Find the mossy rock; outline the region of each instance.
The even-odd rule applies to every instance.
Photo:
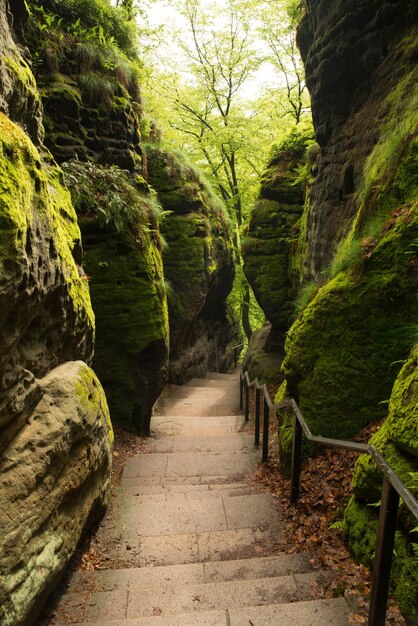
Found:
[[[85,253],[85,268],[90,277],[90,287],[97,327],[95,352],[93,365],[100,378],[106,393],[112,419],[147,437],[150,433],[151,410],[163,388],[167,377],[168,345],[168,315],[161,254],[148,234],[144,232],[139,240],[128,227],[119,232],[111,228],[100,228],[95,220],[82,217],[80,221]]]
[[[248,226],[242,241],[242,252],[244,260],[244,272],[252,288],[257,301],[276,331],[286,331],[290,326],[297,286],[294,279],[295,253],[299,236],[299,223],[303,212],[305,176],[310,166],[306,163],[306,151],[313,138],[313,128],[309,125],[294,128],[279,145],[272,148],[272,155],[260,180],[260,193],[251,214]]]
[[[267,351],[266,346],[271,329],[271,324],[267,323],[261,328],[253,332],[242,364],[252,380],[256,378],[262,383],[267,384],[277,384],[283,377],[281,370],[281,364],[284,356],[283,352],[277,350]]]
[[[415,623],[418,617],[418,571],[409,536],[403,530],[397,530],[395,537],[395,542],[391,573],[391,584],[396,598],[404,614],[411,619],[411,623]],[[345,511],[344,524],[344,536],[356,560],[371,568],[375,553],[378,524],[378,516],[379,508],[364,505],[352,497]]]
[[[301,409],[315,434],[340,438],[350,437],[371,421],[385,415],[383,403],[388,399],[402,360],[410,348],[410,338],[405,330],[418,315],[418,271],[414,258],[406,253],[418,236],[418,213],[413,205],[393,220],[376,245],[371,256],[355,271],[345,270],[320,289],[289,331],[286,343],[286,356],[282,366],[292,394],[298,398]]]
[[[190,352],[204,333],[207,339],[206,345],[209,352],[217,351],[221,355],[225,350],[225,345],[216,347],[212,335],[225,338],[228,334],[218,329],[215,334],[210,329],[219,326],[230,328],[233,335],[235,330],[227,318],[225,300],[231,289],[234,275],[233,247],[228,217],[224,207],[202,175],[178,152],[168,152],[155,145],[146,145],[148,180],[157,193],[163,209],[169,213],[161,223],[161,231],[167,243],[163,256],[165,277],[169,285],[168,295],[170,326],[170,353],[173,366],[170,371],[170,381],[183,382],[194,375],[203,375],[208,364],[217,362],[216,355],[205,353],[205,346],[199,344],[198,352],[203,357],[196,360]],[[205,319],[206,325],[202,332],[202,319]]]
[[[417,435],[418,429],[418,349],[415,349],[397,377],[391,396],[389,407],[389,414],[383,425],[370,441],[382,455],[406,485],[411,486],[411,473],[418,473]],[[353,481],[353,490],[358,500],[368,503],[377,502],[380,498],[380,489],[382,482],[381,473],[372,459],[367,455],[361,455],[356,463]],[[415,496],[418,496],[418,488],[415,488]]]
[[[296,206],[284,205],[272,200],[260,199],[256,204],[252,212],[247,232],[242,244],[242,249],[244,260],[244,270],[246,277],[252,288],[257,301],[275,328],[284,330],[288,328],[293,308],[293,302],[296,294],[293,288],[289,274],[290,259],[293,245],[297,240],[297,230],[296,226],[302,213],[302,206]]]

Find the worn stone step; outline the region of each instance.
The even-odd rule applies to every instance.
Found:
[[[161,415],[199,416],[220,416],[240,414],[239,401],[232,397],[225,396],[221,401],[217,395],[211,397],[207,395],[204,397],[191,399],[187,397],[178,397],[182,395],[179,393],[177,397],[171,396],[164,397],[159,400],[156,409],[156,414]]]
[[[97,537],[99,542],[106,542],[106,554],[109,561],[116,569],[127,567],[162,566],[195,563],[202,563],[206,561],[234,560],[265,556],[270,556],[279,550],[281,543],[279,538],[280,528],[272,519],[272,524],[265,530],[246,528],[235,530],[229,530],[149,536],[127,536],[124,527],[117,524],[111,518],[98,530]]]
[[[144,502],[143,498],[154,497],[159,501],[180,499],[185,500],[198,500],[207,498],[232,497],[259,493],[259,490],[254,486],[244,483],[228,483],[224,484],[172,485],[152,485],[148,486],[126,485],[116,488],[112,496],[116,500],[120,499],[126,502],[138,500]]]
[[[200,379],[205,383],[215,383],[215,385],[210,386],[206,384],[201,386],[171,385],[167,385],[164,390],[163,395],[164,398],[172,397],[175,398],[188,398],[193,401],[196,398],[222,398],[231,396],[231,387],[234,381],[228,381],[228,386],[224,387],[225,381],[205,381],[205,379]],[[236,386],[237,396],[239,402],[239,389],[237,384]],[[236,397],[232,399],[236,401]]]
[[[240,482],[233,477],[248,473],[258,461],[259,455],[257,450],[244,449],[239,453],[214,453],[182,452],[146,454],[138,457],[128,458],[122,476],[122,483],[125,478],[137,479],[138,484],[144,484],[143,479],[147,477],[155,477],[161,479],[177,478],[181,482],[191,476],[203,476],[207,477],[230,476],[230,482]]]
[[[225,453],[246,451],[254,449],[254,436],[246,433],[231,433],[226,435],[184,436],[163,437],[153,440],[150,444],[150,448],[152,452],[200,452],[204,453],[225,452]]]
[[[190,436],[209,436],[233,434],[238,432],[244,427],[244,418],[242,414],[230,415],[226,414],[215,416],[185,416],[187,415],[175,416],[170,414],[164,415],[153,415],[151,422],[151,431],[159,437],[181,436],[183,437]]]
[[[216,582],[225,582],[235,580],[247,580],[272,577],[288,576],[294,573],[305,573],[311,570],[309,563],[307,558],[297,554],[283,554],[277,556],[226,561],[167,566],[151,566],[140,568],[127,568],[116,570],[83,571],[73,573],[67,587],[67,594],[81,593],[87,589],[93,589],[98,592],[106,592],[137,587],[157,587],[170,584],[175,586]]]
[[[133,544],[144,537],[151,536],[230,530],[236,530],[244,528],[261,529],[267,529],[272,518],[277,516],[274,498],[269,494],[250,494],[231,496],[225,496],[220,492],[217,498],[207,499],[197,499],[187,504],[184,498],[180,497],[168,500],[158,500],[153,495],[140,498],[136,501],[131,500],[119,501],[112,514],[113,526],[116,536],[123,530],[125,539]]]
[[[349,626],[349,608],[344,598],[334,598],[336,599],[313,600],[290,603],[286,603],[243,608],[189,613],[170,616],[149,616],[145,618],[113,620],[111,626],[248,626],[252,624],[256,626]],[[100,620],[95,622],[85,622],[73,623],[72,626],[89,626],[102,624]],[[55,626],[67,626],[65,623],[60,623]]]
[[[225,380],[221,379],[210,379],[206,378],[204,379],[196,378],[191,380],[183,385],[184,388],[194,387],[203,388],[224,388],[236,393],[239,393],[239,378],[229,378]]]
[[[228,626],[247,626],[251,623],[255,626],[347,626],[352,623],[349,619],[350,610],[345,598],[337,598],[333,599],[302,601],[286,604],[275,604],[271,605],[240,608],[228,611]],[[175,626],[173,622],[168,621],[167,625]],[[131,626],[143,626],[139,623],[138,625],[128,625]],[[153,622],[149,622],[149,626],[153,626]],[[157,621],[154,626],[160,626]]]
[[[214,380],[223,380],[225,381],[230,380],[234,380],[239,381],[239,372],[237,369],[234,373],[230,373],[226,374],[217,372],[208,372],[205,377],[205,379]]]
[[[272,577],[215,582],[184,584],[175,585],[161,582],[157,585],[146,585],[134,583],[127,588],[123,587],[110,591],[92,591],[84,603],[82,593],[70,593],[62,598],[60,608],[66,613],[77,613],[77,607],[81,608],[83,619],[90,621],[102,620],[106,624],[122,617],[133,618],[160,615],[172,616],[177,614],[216,610],[222,610],[294,602],[311,599],[315,584],[326,581],[325,575],[320,572],[303,573]]]

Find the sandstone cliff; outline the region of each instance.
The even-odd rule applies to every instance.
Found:
[[[237,330],[227,315],[225,300],[231,289],[234,276],[234,257],[230,226],[227,217],[226,210],[197,170],[190,165],[182,154],[168,152],[154,145],[149,145],[146,150],[150,185],[156,188],[164,210],[169,213],[160,226],[167,245],[163,256],[165,276],[169,285],[170,349],[170,381],[179,385],[195,377],[204,376],[208,370],[217,371],[228,371],[233,361],[233,355],[228,345],[237,341]]]
[[[11,31],[12,16],[5,0],[0,1],[0,73],[1,77],[0,124],[0,221],[1,235],[0,258],[1,275],[0,296],[0,498],[3,506],[0,516],[0,622],[6,626],[33,622],[40,606],[66,565],[83,533],[103,512],[107,503],[111,458],[112,434],[106,400],[98,380],[88,365],[92,358],[94,322],[87,283],[81,265],[82,258],[80,233],[68,190],[63,185],[62,173],[42,148],[41,108],[32,74],[14,42]],[[23,16],[23,8],[18,2],[12,6],[18,18]]]
[[[38,55],[37,76],[45,112],[46,143],[57,160],[64,165],[73,159],[86,163],[84,175],[81,164],[63,168],[74,181],[70,186],[80,221],[85,257],[85,269],[90,278],[91,296],[97,322],[96,347],[93,365],[104,385],[113,419],[133,426],[138,433],[148,435],[152,408],[167,381],[169,331],[171,351],[170,367],[171,381],[181,383],[208,370],[226,367],[231,363],[232,354],[224,355],[228,343],[234,336],[225,313],[225,299],[230,290],[233,267],[229,229],[219,216],[221,212],[211,191],[200,182],[199,174],[187,173],[183,165],[174,176],[171,168],[170,193],[182,209],[173,208],[168,200],[167,181],[161,173],[155,175],[156,165],[150,155],[145,155],[140,132],[142,111],[138,73],[138,61],[128,35],[115,19],[103,21],[101,41],[97,34],[93,2],[81,17],[80,27],[75,33],[66,6],[60,7],[51,1],[44,2],[54,21],[50,38],[38,44],[34,31],[29,42]],[[162,262],[160,228],[168,245]],[[169,329],[167,317],[167,284],[171,297]],[[172,210],[188,215],[176,218],[164,212]],[[136,227],[131,219],[129,206],[138,217]],[[170,159],[179,165],[184,157],[178,155]],[[192,258],[192,264],[185,267],[184,257]],[[115,207],[112,216],[106,217],[109,206]],[[212,217],[219,226],[208,226]],[[157,193],[147,186],[147,179]],[[56,12],[63,21],[53,18]],[[189,276],[179,274],[190,270]],[[196,197],[202,192],[202,202]]]
[[[405,480],[418,469],[414,442],[416,435],[415,356],[408,357],[416,339],[416,322],[418,315],[418,180],[417,5],[409,0],[393,3],[351,1],[330,3],[324,0],[306,0],[306,11],[299,28],[298,39],[306,69],[306,77],[311,95],[317,149],[315,169],[311,170],[297,244],[292,250],[289,263],[289,280],[296,276],[302,285],[297,316],[287,335],[282,370],[286,380],[279,394],[279,399],[288,390],[297,400],[313,431],[322,435],[346,438],[355,434],[367,423],[387,414],[387,401],[391,397],[389,418],[373,440]],[[377,474],[368,461],[361,459],[357,465],[354,485],[355,499],[348,510],[346,533],[356,555],[370,563],[373,543],[365,540],[367,523],[375,515],[366,504],[379,499]],[[409,524],[405,521],[398,541],[404,557],[398,560],[394,570],[398,596],[407,610],[416,611],[411,598],[416,598],[417,583],[410,559]],[[288,462],[291,442],[291,425],[289,416],[281,423],[280,440],[283,463]],[[288,248],[280,243],[276,254],[288,254]],[[399,371],[407,358],[406,370]]]

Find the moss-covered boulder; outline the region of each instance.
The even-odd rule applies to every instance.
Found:
[[[2,505],[0,516],[0,570],[3,578],[0,587],[0,617],[2,625],[34,624],[43,604],[63,573],[81,537],[104,514],[108,501],[110,482],[111,453],[113,436],[104,392],[94,372],[82,361],[66,363],[55,368],[39,381],[41,398],[31,411],[30,419],[18,432],[0,460],[0,493]]]
[[[262,177],[259,197],[252,211],[247,229],[242,244],[242,250],[244,261],[244,271],[258,302],[272,325],[272,335],[281,335],[283,344],[283,335],[289,327],[294,307],[297,283],[292,275],[292,269],[299,232],[298,224],[302,214],[304,202],[304,173],[309,167],[306,163],[306,151],[313,138],[313,127],[303,125],[292,130],[286,138],[273,149],[273,154]]]
[[[116,167],[111,168],[73,161],[63,165],[79,218],[84,249],[84,266],[88,275],[92,301],[96,316],[96,341],[93,365],[101,380],[107,395],[112,419],[147,437],[150,433],[151,411],[167,380],[168,364],[168,312],[158,226],[153,212],[160,210],[154,194],[140,177],[134,177]]]
[[[380,429],[369,441],[381,453],[404,483],[405,483],[418,498],[418,352],[416,348],[400,372],[393,388],[389,406],[389,415]],[[353,481],[354,496],[345,513],[345,536],[357,560],[367,564],[372,562],[376,539],[378,507],[370,506],[379,502],[382,476],[376,465],[369,456],[362,455],[356,463]],[[409,533],[416,525],[416,520],[408,512],[404,505],[401,510],[399,531],[396,536],[396,541],[392,580],[396,595],[404,610],[411,616],[418,617],[418,573],[412,547],[414,535]]]
[[[371,255],[359,271],[347,270],[341,272],[318,292],[289,331],[286,343],[286,356],[282,367],[292,394],[298,399],[301,409],[315,434],[345,438],[353,435],[369,422],[385,414],[384,402],[389,397],[399,366],[410,346],[410,321],[418,318],[418,275],[416,261],[405,253],[418,237],[418,214],[415,204],[397,217],[376,245]]]
[[[269,340],[271,329],[271,324],[266,322],[263,327],[253,332],[243,361],[242,366],[248,373],[251,380],[257,378],[261,382],[268,384],[278,383],[283,376],[281,370],[281,366],[285,351],[277,349],[266,349],[266,344]]]
[[[168,295],[170,324],[170,381],[182,383],[195,376],[203,376],[208,369],[223,371],[232,364],[233,355],[228,345],[235,337],[236,329],[227,316],[225,300],[231,289],[234,275],[233,248],[230,229],[225,209],[198,172],[187,161],[181,153],[171,153],[151,144],[147,148],[147,165],[150,184],[155,188],[164,210],[170,212],[161,223],[161,230],[167,244],[163,257],[165,276],[169,285]]]

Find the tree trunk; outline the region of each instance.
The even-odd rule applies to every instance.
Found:
[[[243,297],[241,308],[241,316],[242,326],[248,340],[249,342],[252,335],[252,331],[250,323],[249,315],[250,309],[250,289],[248,283],[245,282],[244,286]]]

